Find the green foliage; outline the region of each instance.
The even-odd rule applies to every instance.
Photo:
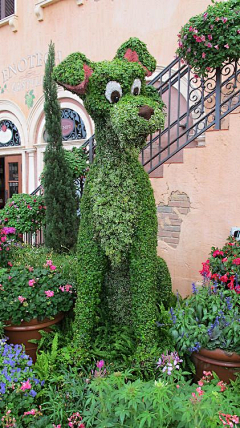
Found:
[[[206,75],[210,68],[221,67],[224,61],[229,61],[238,60],[240,56],[239,38],[240,30],[240,0],[229,0],[227,1],[213,2],[213,4],[207,8],[206,12],[193,17],[182,28],[179,35],[177,54],[193,67],[196,72],[202,75]]]
[[[145,143],[147,135],[159,129],[164,123],[163,103],[155,89],[146,89],[145,74],[146,68],[150,71],[155,70],[156,62],[148,52],[145,44],[133,37],[121,46],[117,53],[117,57],[112,61],[105,61],[93,64],[80,54],[73,54],[55,68],[54,77],[61,86],[84,82],[84,63],[91,66],[93,72],[85,86],[84,101],[85,107],[94,120],[96,127],[97,155],[88,175],[81,204],[81,219],[78,243],[78,255],[81,266],[78,278],[78,292],[76,308],[75,336],[82,350],[90,349],[91,337],[97,325],[101,325],[103,309],[105,310],[105,317],[115,322],[117,317],[121,325],[132,325],[136,341],[136,355],[143,359],[144,351],[148,356],[157,336],[157,254],[156,250],[157,240],[157,222],[155,202],[149,179],[138,160],[139,150]],[[142,106],[151,114],[148,118],[139,113]],[[122,301],[126,298],[125,309],[122,311]],[[77,93],[76,87],[67,88]],[[130,60],[124,57],[126,53]]]
[[[203,264],[202,262],[203,268],[200,272],[205,279],[211,279],[218,284],[224,284],[226,288],[233,290],[239,294],[240,288],[238,280],[240,273],[240,246],[238,241],[234,238],[230,236],[227,242],[220,251],[217,247],[212,247],[209,259]]]
[[[36,268],[46,263],[46,260],[52,260],[53,264],[57,266],[62,276],[66,281],[75,286],[77,282],[77,274],[79,267],[77,258],[75,254],[69,253],[60,254],[48,249],[44,246],[38,247],[33,247],[26,245],[13,247],[13,252],[12,259],[14,266],[26,266]]]
[[[239,322],[240,316],[239,295],[231,290],[227,290],[222,286],[214,285],[210,283],[209,285],[204,285],[200,287],[194,287],[194,293],[189,297],[182,301],[178,302],[172,314],[172,318],[173,324],[171,329],[171,333],[176,347],[180,352],[189,354],[202,348],[212,349],[219,348],[238,353],[240,354]]]
[[[67,83],[71,85],[76,85],[84,80],[84,74],[83,65],[86,64],[92,67],[93,65],[86,57],[84,54],[77,52],[79,53],[74,53],[69,55],[65,60],[61,62],[61,67],[55,67],[53,77],[60,85],[63,82]]]
[[[172,283],[170,274],[166,263],[164,259],[163,259],[159,257],[157,259],[158,268],[157,266],[157,284],[158,298],[158,302],[163,304],[165,308],[169,308],[170,306],[174,305],[174,296],[172,292]]]
[[[9,227],[14,227],[17,233],[21,234],[27,232],[33,232],[40,229],[45,223],[46,208],[43,196],[32,195],[24,194],[17,194],[10,198],[7,202],[4,208],[0,212],[0,220],[2,225]]]
[[[57,84],[52,80],[52,75],[55,59],[54,45],[51,43],[49,47],[49,52],[45,70],[44,83],[44,91],[45,101],[44,106],[46,125],[46,130],[48,137],[48,142],[44,158],[45,163],[44,182],[44,192],[46,207],[46,223],[45,242],[48,247],[60,252],[73,247],[76,242],[77,229],[78,225],[77,214],[77,203],[75,186],[73,186],[73,174],[67,163],[62,145],[61,117],[60,106],[57,99]]]
[[[60,312],[66,312],[70,310],[73,304],[75,294],[72,285],[68,284],[65,279],[52,263],[50,259],[41,267],[39,266],[35,268],[28,266],[14,266],[9,269],[1,269],[0,275],[1,281],[0,320],[19,325],[22,320],[29,321],[36,318],[40,319],[48,318],[56,316]]]
[[[97,376],[88,386],[88,391],[85,409],[83,413],[83,421],[87,426],[102,428],[106,427],[157,428],[180,428],[205,427],[214,428],[222,426],[219,416],[220,411],[236,417],[239,413],[237,395],[232,386],[223,391],[216,378],[203,380],[202,388],[185,381],[177,376],[178,382],[176,386],[176,376],[164,377],[155,382],[151,381],[145,382],[139,379],[131,382],[131,374],[127,372],[116,372],[107,377]]]

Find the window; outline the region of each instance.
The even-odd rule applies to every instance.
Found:
[[[4,120],[0,121],[0,148],[2,147],[13,146],[17,146],[21,145],[20,136],[17,128],[14,124],[14,123],[9,120]]]
[[[1,20],[5,18],[14,14],[15,12],[15,0],[0,0],[0,18]]]

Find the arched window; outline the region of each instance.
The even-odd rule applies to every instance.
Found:
[[[4,120],[0,121],[0,147],[14,146],[18,146],[21,145],[21,142],[19,133],[17,128],[14,124],[14,123],[9,120]]]
[[[61,117],[62,133],[63,141],[72,140],[76,140],[85,139],[86,137],[86,129],[84,123],[79,114],[75,111],[69,108],[65,108],[61,109]]]

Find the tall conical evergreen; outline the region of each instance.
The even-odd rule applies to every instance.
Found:
[[[66,162],[62,142],[61,119],[61,112],[59,103],[57,99],[57,86],[52,77],[52,72],[55,65],[55,53],[54,44],[51,42],[49,46],[48,58],[46,63],[44,81],[43,85],[45,100],[44,104],[46,133],[48,140],[44,158],[45,163],[44,180],[44,194],[46,206],[46,225],[45,242],[47,246],[57,251],[61,251],[73,247],[76,242],[78,221],[77,220],[77,210],[76,191],[74,186],[72,173]]]

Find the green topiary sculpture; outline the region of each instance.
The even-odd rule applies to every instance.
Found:
[[[89,346],[94,327],[99,319],[101,306],[107,306],[108,316],[118,322],[131,321],[141,350],[151,347],[156,338],[157,300],[159,293],[157,289],[158,267],[157,248],[157,220],[154,196],[148,176],[138,160],[139,150],[144,146],[147,135],[154,132],[163,126],[164,122],[163,104],[155,88],[146,86],[145,75],[150,75],[155,69],[157,63],[147,50],[146,45],[136,38],[131,38],[121,46],[113,60],[93,63],[80,53],[70,54],[54,71],[54,79],[66,89],[79,95],[84,101],[85,107],[94,120],[96,129],[97,155],[88,175],[82,200],[81,210],[82,214],[79,234],[78,249],[80,264],[78,283],[78,295],[76,307],[76,331],[80,346],[85,348]]]

